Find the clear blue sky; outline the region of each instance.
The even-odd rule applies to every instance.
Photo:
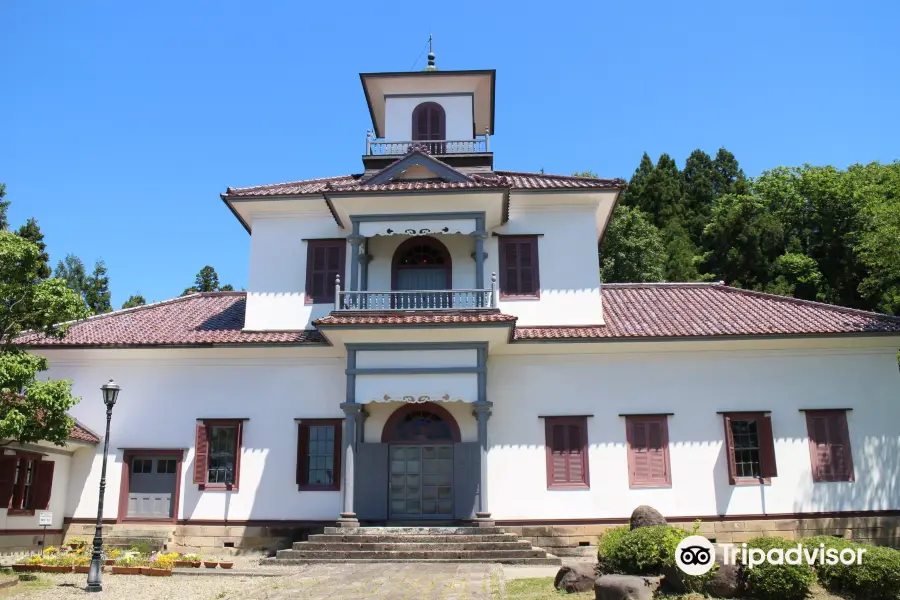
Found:
[[[179,295],[203,265],[213,264],[223,283],[246,286],[249,237],[218,198],[225,188],[359,172],[368,117],[358,72],[410,70],[432,31],[439,69],[497,68],[496,136],[492,141],[497,169],[563,172],[591,169],[603,176],[629,178],[643,153],[669,153],[681,164],[693,148],[732,150],[749,176],[778,165],[851,163],[900,159],[900,35],[900,4],[894,0],[866,2],[700,2],[302,2],[285,1],[69,2],[10,0],[0,3],[0,181],[6,181],[13,225],[35,215],[46,236],[53,263],[72,252],[90,264],[102,257],[109,267],[115,308],[138,290],[151,302]]]

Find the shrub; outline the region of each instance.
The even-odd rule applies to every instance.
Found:
[[[670,526],[653,526],[630,530],[624,527],[610,530],[602,537],[599,543],[598,556],[601,566],[614,572],[638,575],[659,573],[668,559],[674,559],[674,550],[680,540],[688,535],[681,529]]]
[[[765,562],[752,568],[743,569],[749,595],[759,600],[803,600],[809,593],[810,587],[816,582],[816,573],[807,565],[771,564]],[[749,555],[750,550],[756,548],[760,549],[767,553],[773,549],[786,550],[792,548],[796,548],[797,542],[775,537],[756,537],[747,542]]]
[[[139,566],[137,559],[131,555],[125,555],[116,559],[115,565],[125,567],[132,567]]]
[[[174,565],[174,560],[167,555],[159,555],[156,559],[151,562],[150,565],[152,568],[169,570],[173,569]]]
[[[832,591],[848,592],[858,598],[868,600],[893,600],[900,596],[900,551],[889,548],[866,545],[839,538],[823,536],[801,540],[808,547],[824,545],[825,550],[834,549],[839,552],[844,549],[865,550],[860,564],[844,565],[839,561],[834,565],[817,563],[815,567],[821,584]]]

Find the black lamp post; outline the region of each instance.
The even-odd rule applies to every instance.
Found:
[[[112,410],[117,398],[120,388],[111,378],[108,383],[101,386],[104,404],[106,405],[106,434],[104,440],[104,447],[99,492],[98,511],[95,535],[93,541],[93,549],[91,563],[89,569],[86,592],[102,592],[101,578],[102,566],[102,525],[103,509],[106,481],[106,471],[110,429],[110,425]]]

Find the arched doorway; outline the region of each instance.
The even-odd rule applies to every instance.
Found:
[[[386,421],[382,434],[382,442],[389,444],[389,514],[391,518],[448,518],[453,516],[453,444],[460,442],[460,431],[457,422],[447,410],[434,403],[408,404],[396,410]]]
[[[394,253],[392,261],[392,289],[396,291],[435,291],[452,289],[452,264],[450,254],[445,245],[431,236],[416,236],[405,241],[399,245]],[[395,294],[394,308],[405,309],[449,308],[448,294],[420,294]]]

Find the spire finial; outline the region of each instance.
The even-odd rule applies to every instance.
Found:
[[[434,71],[438,69],[435,65],[435,56],[433,52],[433,37],[430,33],[428,43],[429,47],[428,60],[428,65],[425,70],[428,71]]]

